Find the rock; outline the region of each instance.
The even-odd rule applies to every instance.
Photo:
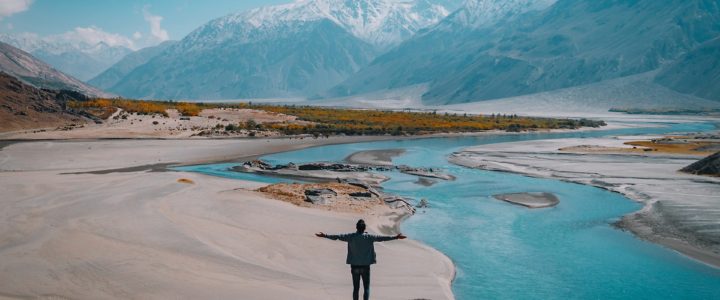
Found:
[[[682,172],[698,175],[720,176],[720,152],[716,153],[698,161],[680,170]]]
[[[310,202],[314,204],[324,205],[328,204],[328,198],[337,196],[337,192],[331,189],[307,189],[304,193],[306,202]]]
[[[413,183],[424,186],[431,186],[438,182],[435,180],[424,177],[418,177],[418,180]]]
[[[407,211],[411,214],[414,214],[416,211],[414,207],[405,199],[401,197],[395,196],[386,196],[383,200],[387,206],[388,206],[395,209],[403,209]]]
[[[428,201],[424,198],[423,199],[422,198],[416,207],[419,208],[425,208],[429,207]]]
[[[354,197],[369,198],[373,196],[373,194],[369,192],[356,192],[352,193],[349,193],[349,196]]]
[[[317,196],[328,195],[337,196],[337,192],[331,189],[308,189],[303,193],[306,195]]]
[[[423,177],[434,178],[451,181],[451,180],[455,180],[455,177],[449,174],[442,173],[441,171],[431,168],[415,168],[404,165],[398,167],[398,170],[403,173]]]

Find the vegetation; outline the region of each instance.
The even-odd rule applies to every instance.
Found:
[[[511,131],[518,131],[540,129],[557,129],[562,128],[573,129],[585,126],[599,127],[606,125],[602,121],[563,119],[520,117],[516,115],[495,115],[487,116],[477,115],[439,114],[435,112],[386,111],[342,109],[306,106],[278,106],[261,105],[249,107],[256,109],[296,116],[300,120],[312,122],[306,125],[279,123],[262,125],[270,129],[279,131],[286,134],[316,133],[322,135],[342,134],[351,135],[382,135],[386,134],[399,135],[411,134],[409,135],[445,132],[473,132],[497,129]]]
[[[341,134],[348,135],[414,135],[436,133],[473,132],[491,130],[504,130],[512,132],[543,129],[574,129],[582,127],[597,127],[606,125],[603,121],[522,117],[515,115],[476,115],[410,111],[387,111],[331,108],[324,107],[288,105],[284,106],[270,105],[255,105],[251,103],[229,104],[217,104],[117,99],[94,99],[85,101],[70,101],[69,106],[74,109],[89,110],[121,108],[129,113],[146,114],[158,114],[168,117],[167,109],[176,109],[184,116],[196,116],[205,108],[239,108],[259,110],[274,113],[295,116],[298,121],[292,121],[269,123],[258,123],[252,120],[235,124],[219,124],[213,129],[217,131],[234,132],[246,131],[251,136],[260,131],[272,131],[287,135],[309,134],[316,137]]]
[[[176,109],[184,116],[196,116],[205,108],[210,107],[209,105],[184,102],[158,101],[132,100],[123,99],[94,99],[85,101],[72,101],[68,102],[68,107],[75,109],[112,109],[119,108],[129,113],[135,113],[145,115],[159,114],[168,117],[167,109]]]

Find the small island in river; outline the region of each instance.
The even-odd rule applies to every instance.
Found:
[[[508,202],[514,204],[524,206],[530,209],[551,207],[555,206],[560,202],[557,196],[551,193],[545,192],[536,193],[534,192],[527,192],[525,193],[518,193],[500,194],[492,196],[496,199]]]

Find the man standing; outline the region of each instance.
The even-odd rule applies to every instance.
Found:
[[[372,235],[365,233],[366,225],[364,220],[360,219],[356,225],[356,232],[352,233],[337,235],[327,235],[321,232],[316,234],[316,236],[326,238],[333,240],[340,240],[348,243],[348,250],[346,263],[351,265],[351,271],[353,283],[353,300],[359,300],[359,287],[360,279],[362,279],[364,290],[363,299],[369,300],[370,272],[370,265],[376,263],[376,254],[374,248],[374,242],[380,242],[398,239],[405,239],[406,236],[399,234],[395,236],[382,236]]]

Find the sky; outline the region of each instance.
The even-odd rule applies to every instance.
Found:
[[[213,19],[232,13],[262,6],[291,2],[291,0],[0,0],[0,33],[8,33],[12,34],[29,33],[44,37],[80,39],[92,41],[102,40],[112,44],[121,45],[136,49],[154,45],[168,39],[179,40],[196,28]]]

